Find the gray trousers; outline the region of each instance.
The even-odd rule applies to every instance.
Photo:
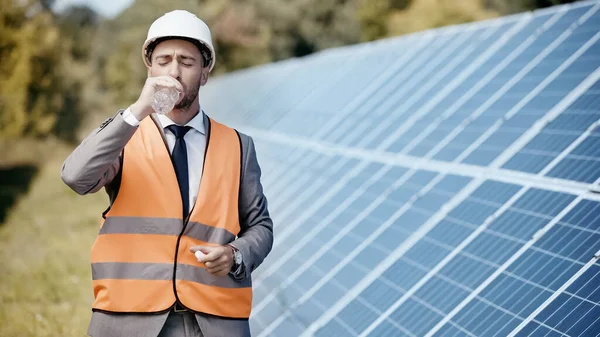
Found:
[[[195,315],[190,312],[153,314],[149,315],[137,314],[129,314],[125,315],[117,314],[108,314],[100,312],[93,312],[88,330],[88,335],[94,337],[149,337],[182,336],[189,337],[193,336],[212,337],[250,337],[249,320],[234,320],[205,315]],[[199,330],[197,334],[193,334],[195,330]]]
[[[203,337],[203,335],[194,314],[190,312],[179,312],[177,313],[170,313],[158,337]]]

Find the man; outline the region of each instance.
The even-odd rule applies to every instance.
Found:
[[[107,120],[84,140],[64,162],[61,175],[64,182],[79,194],[95,193],[104,187],[109,196],[110,206],[102,215],[102,225],[91,254],[94,295],[93,311],[88,333],[92,337],[250,336],[248,320],[252,303],[251,273],[260,265],[271,249],[273,241],[272,224],[260,180],[261,173],[251,138],[213,120],[202,111],[198,98],[199,88],[205,85],[215,62],[215,55],[209,27],[192,13],[178,10],[166,14],[155,21],[150,28],[141,54],[148,71],[148,77],[137,101]],[[165,115],[154,113],[151,104],[155,91],[171,87],[180,92],[179,100],[173,109]]]

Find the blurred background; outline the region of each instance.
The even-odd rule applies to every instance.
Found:
[[[278,199],[281,189],[274,177],[285,177],[280,168],[295,163],[284,161],[288,153],[295,153],[295,159],[303,158],[312,138],[304,132],[286,134],[306,138],[288,139],[283,136],[299,117],[281,122],[280,118],[295,107],[276,101],[269,105],[280,88],[306,95],[315,94],[304,89],[318,84],[320,76],[330,71],[342,82],[345,74],[364,70],[363,65],[381,66],[375,70],[381,72],[393,66],[396,75],[409,68],[397,62],[411,46],[418,46],[420,54],[428,51],[425,36],[411,33],[436,32],[436,28],[502,18],[531,19],[523,12],[574,2],[553,0],[226,0],[68,1],[0,0],[0,325],[0,336],[84,336],[89,321],[92,298],[89,261],[89,253],[99,225],[99,217],[108,201],[103,192],[85,197],[76,196],[60,180],[61,163],[77,143],[103,120],[131,104],[138,96],[147,74],[139,54],[149,26],[159,15],[174,9],[186,9],[197,14],[211,26],[217,54],[217,63],[205,92],[201,92],[210,110],[221,119],[256,137],[260,160],[265,166],[265,193],[274,203],[274,220],[288,239],[296,228],[284,228],[294,219],[285,219],[293,212]],[[326,323],[313,324],[318,318],[305,318],[294,310],[307,300],[286,293],[285,284],[275,292],[280,295],[273,299],[258,290],[257,303],[264,318],[253,322],[253,331],[265,335],[297,336],[305,330],[315,332]],[[316,93],[316,98],[329,94],[329,115],[319,115],[319,111],[307,112],[324,123],[354,97],[343,96],[354,89],[357,94],[378,78],[358,75],[348,81],[357,81],[359,87],[330,92],[323,86]],[[272,270],[257,279],[266,292],[286,279]],[[508,39],[500,34],[513,28],[489,24],[497,30],[473,35],[478,41]],[[478,52],[448,65],[466,67],[487,49],[481,48]],[[332,197],[331,202],[341,203],[357,189],[349,180],[338,201]],[[269,116],[244,106],[248,98],[264,110],[276,108]],[[542,21],[536,25],[518,28],[531,35],[545,29]],[[371,53],[388,56],[383,59],[375,57],[365,64],[351,58],[357,56],[369,58]],[[315,169],[312,176],[301,177],[307,184],[318,180],[322,172]],[[443,51],[444,43],[432,39],[430,51]],[[447,194],[458,193],[464,186],[453,181]],[[325,215],[316,214],[309,228],[320,226]],[[585,68],[586,76],[600,65],[597,58]],[[427,74],[412,73],[403,78],[426,80]],[[581,12],[564,24],[568,27],[587,14]],[[272,320],[283,313],[291,320],[273,324]],[[310,69],[311,79],[295,76],[304,69]],[[514,191],[505,199],[497,200],[498,209],[518,192]],[[412,182],[420,185],[416,193],[435,178]],[[376,174],[380,167],[370,167],[356,171]],[[393,336],[421,334],[399,329]],[[537,170],[514,165],[510,169],[527,172]],[[326,332],[322,335],[359,335],[347,332]],[[262,269],[281,265],[271,258]],[[460,45],[456,44],[448,55],[460,55]],[[342,154],[357,160],[365,160],[362,154]],[[325,143],[361,148],[327,139]],[[437,92],[423,93],[424,103]],[[369,163],[382,163],[385,159],[367,158]],[[549,72],[561,64],[546,63]],[[597,104],[585,103],[596,112]],[[595,236],[598,232],[597,223],[591,230]],[[326,211],[331,212],[337,205],[330,204]],[[542,48],[554,40],[543,40]],[[568,185],[575,190],[586,186]],[[330,306],[326,305],[319,312],[326,312]],[[390,97],[395,89],[386,89]],[[396,179],[406,172],[396,172]],[[484,167],[489,163],[473,162]],[[500,187],[489,193],[500,193]],[[272,312],[263,312],[266,305]]]

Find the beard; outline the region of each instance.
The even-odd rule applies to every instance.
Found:
[[[195,84],[197,85],[192,86],[190,90],[185,91],[184,96],[181,101],[177,104],[175,105],[174,109],[183,110],[187,110],[191,105],[197,97],[199,93],[200,83],[201,85],[200,80]]]

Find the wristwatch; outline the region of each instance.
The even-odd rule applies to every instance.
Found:
[[[226,245],[231,248],[233,252],[233,263],[232,270],[237,270],[238,268],[242,263],[242,256],[240,251],[235,247],[231,245]]]

